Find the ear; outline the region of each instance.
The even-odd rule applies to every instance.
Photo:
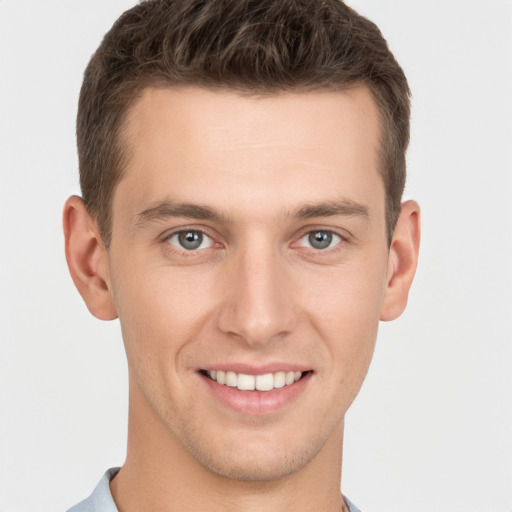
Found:
[[[420,212],[419,205],[414,201],[408,201],[403,203],[393,236],[389,252],[387,284],[380,319],[384,321],[393,320],[402,314],[407,304],[408,295],[415,273],[417,265],[420,240]]]
[[[110,283],[109,258],[108,253],[100,237],[97,224],[86,208],[82,199],[77,196],[71,196],[65,203],[63,215],[63,223],[65,239],[65,251],[68,267],[74,283],[90,312],[96,317],[103,320],[112,320],[118,317],[112,295]]]

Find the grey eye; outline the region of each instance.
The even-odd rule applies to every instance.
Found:
[[[312,231],[308,233],[301,237],[301,245],[315,249],[320,250],[329,248],[332,246],[336,245],[342,241],[342,238],[337,234],[330,231],[322,230],[318,230],[316,231]]]
[[[189,251],[199,250],[210,247],[212,244],[212,239],[201,231],[193,230],[185,230],[173,234],[169,238],[167,242],[177,247]]]
[[[200,247],[203,239],[203,235],[201,232],[193,231],[186,231],[179,233],[178,238],[180,244],[184,248],[188,250],[194,250]]]
[[[332,239],[332,234],[328,232],[324,231],[314,231],[309,234],[308,239],[309,242],[312,247],[318,249],[324,249],[330,246]]]

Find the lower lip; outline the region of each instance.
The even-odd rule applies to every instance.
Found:
[[[199,374],[212,393],[221,403],[229,408],[241,413],[247,414],[258,415],[271,413],[279,410],[295,400],[301,394],[305,391],[313,372],[307,372],[302,378],[290,385],[268,391],[242,391],[235,388],[220,384],[213,380],[201,374]]]

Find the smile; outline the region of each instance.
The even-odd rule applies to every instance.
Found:
[[[251,375],[232,371],[210,370],[205,372],[208,377],[219,384],[234,388],[243,391],[270,391],[274,389],[282,388],[290,385],[298,381],[302,376],[302,372],[298,371],[279,371],[272,373],[267,373],[259,375]]]
[[[258,368],[253,366],[245,368],[243,364],[238,364],[239,368],[227,366],[221,369],[203,369],[198,372],[212,397],[216,399],[212,404],[219,403],[236,412],[246,415],[264,415],[274,413],[289,405],[303,395],[310,386],[314,372],[303,367],[300,369],[274,363]]]

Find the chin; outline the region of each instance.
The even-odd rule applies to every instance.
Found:
[[[214,458],[201,457],[200,461],[206,469],[220,476],[233,480],[252,482],[264,482],[280,480],[304,468],[313,457],[302,454],[293,454],[296,456],[280,456],[269,451],[266,453],[261,453],[257,456],[251,457],[250,455],[237,453],[226,457],[212,459]]]
[[[308,443],[294,443],[295,446],[283,442],[265,443],[248,443],[241,440],[237,443],[227,440],[227,446],[221,447],[216,443],[215,448],[207,448],[201,443],[189,438],[186,442],[189,453],[207,470],[219,476],[234,480],[250,482],[267,482],[282,479],[303,469],[318,455],[324,444],[320,439],[312,440]]]

